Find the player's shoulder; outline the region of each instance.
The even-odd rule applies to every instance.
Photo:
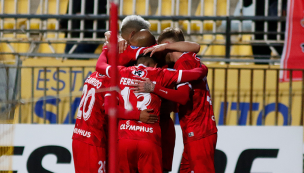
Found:
[[[184,61],[196,61],[200,62],[200,58],[198,58],[196,53],[190,52],[186,52],[182,53],[182,54],[179,59],[179,60]]]
[[[180,57],[175,63],[174,68],[178,69],[182,68],[186,68],[186,69],[190,68],[190,69],[200,66],[201,63],[199,58],[197,57],[195,53],[191,52],[184,52]]]
[[[85,83],[90,84],[97,88],[98,89],[102,87],[104,87],[108,85],[110,81],[110,79],[105,75],[103,75],[95,71],[95,72],[92,73],[85,81]]]
[[[172,71],[178,71],[176,69],[170,68],[163,68],[161,69],[163,72]]]

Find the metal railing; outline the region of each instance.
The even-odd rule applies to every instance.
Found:
[[[283,69],[268,67],[256,67],[252,68],[248,67],[209,67],[209,86],[213,102],[214,110],[218,125],[270,125],[266,121],[266,115],[275,112],[274,121],[271,125],[303,125],[304,109],[304,69]],[[75,123],[75,117],[82,92],[79,88],[83,83],[86,77],[95,70],[95,66],[1,66],[0,71],[4,71],[5,85],[1,84],[1,119],[11,119],[14,112],[19,123]],[[285,70],[289,71],[291,80],[286,83],[281,83],[279,79],[279,73]],[[302,74],[302,82],[292,82],[292,73],[299,72]],[[237,121],[231,122],[233,111],[236,111]],[[284,115],[282,120],[279,115]],[[231,79],[234,86],[231,86]],[[14,85],[9,81],[14,81]],[[261,111],[258,116],[257,111]],[[13,75],[9,75],[14,71]],[[77,90],[75,86],[78,86]]]

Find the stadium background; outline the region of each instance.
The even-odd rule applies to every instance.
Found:
[[[284,45],[284,30],[282,26],[285,25],[286,16],[280,12],[284,11],[284,0],[277,0],[277,16],[269,16],[269,0],[264,1],[263,16],[256,15],[257,1],[246,7],[243,1],[233,0],[120,0],[119,15],[120,23],[124,16],[134,14],[141,15],[151,23],[151,31],[157,36],[165,27],[182,27],[187,40],[196,42],[201,45],[201,50],[198,54],[201,59],[209,68],[208,80],[217,124],[221,127],[241,128],[246,125],[253,128],[253,133],[258,126],[276,126],[278,133],[284,125],[290,127],[303,126],[304,106],[304,80],[297,81],[281,82],[279,74],[283,71],[280,65],[281,55],[275,48]],[[80,100],[83,82],[86,77],[92,73],[104,41],[103,33],[109,29],[109,5],[105,6],[105,1],[92,0],[93,5],[92,13],[87,13],[86,6],[90,1],[80,0],[80,12],[75,12],[73,8],[77,1],[59,0],[0,0],[0,7],[0,107],[1,163],[0,170],[11,170],[16,168],[14,161],[16,156],[9,156],[17,153],[18,149],[16,144],[19,133],[17,129],[35,128],[42,131],[50,127],[48,125],[36,126],[31,124],[75,124],[75,117]],[[268,55],[261,55],[257,58],[253,55],[252,46],[267,46],[272,52]],[[79,46],[92,44],[99,45],[94,52],[75,52]],[[263,32],[256,31],[255,25],[257,21],[262,21],[264,25]],[[293,148],[302,154],[303,135],[302,130],[295,138],[301,139],[301,148]],[[269,29],[268,22],[277,26],[275,31]],[[79,28],[72,27],[75,20],[79,20]],[[257,39],[256,33],[263,33],[263,39]],[[178,120],[176,115],[172,115],[178,129]],[[86,27],[87,21],[92,21],[91,29]],[[259,135],[255,133],[251,136],[245,136],[246,140]],[[68,23],[66,29],[61,25],[64,20]],[[71,50],[65,51],[66,43],[71,46]],[[35,138],[33,142],[18,145],[33,145]],[[34,170],[27,166],[27,171]],[[290,140],[287,146],[295,141]],[[271,32],[275,37],[268,36]],[[281,165],[274,163],[273,167]],[[228,166],[225,172],[230,172]],[[289,135],[288,130],[283,132]],[[100,24],[105,21],[105,25]],[[302,167],[302,162],[298,166]]]

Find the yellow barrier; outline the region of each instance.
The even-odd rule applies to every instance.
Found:
[[[73,122],[76,115],[78,105],[80,100],[83,81],[83,77],[82,69],[77,66],[84,66],[89,68],[84,68],[84,76],[85,78],[95,70],[96,60],[69,60],[65,61],[50,59],[28,59],[23,62],[23,66],[49,66],[46,69],[46,87],[47,91],[44,93],[44,68],[40,67],[34,69],[34,80],[33,87],[34,97],[39,101],[30,102],[21,106],[21,123],[65,123]],[[274,66],[270,68],[261,69],[262,66],[247,65],[247,66],[230,65],[227,71],[227,110],[226,125],[248,125],[251,117],[251,125],[258,125],[263,124],[263,104],[265,107],[265,125],[276,125],[276,98],[278,101],[278,125],[288,124],[289,98],[289,83],[278,83],[278,92],[276,92],[277,70],[279,66]],[[225,77],[225,71],[226,65],[208,64],[209,71],[208,78],[209,86],[213,100],[214,110],[215,116],[218,124],[224,124]],[[301,102],[302,86],[301,82],[292,82],[292,102],[291,113],[292,117],[291,122],[292,125],[300,125],[301,115]],[[30,100],[32,96],[32,68],[22,68],[21,93],[22,99]],[[264,69],[266,72],[265,102],[263,103]],[[56,97],[57,81],[59,86],[59,99],[56,104]],[[44,94],[47,96],[46,103],[46,108],[44,109],[43,102]],[[251,90],[251,68],[253,73],[252,93]],[[252,101],[252,117],[250,114],[250,101]],[[57,80],[57,71],[56,67],[59,67],[59,80]],[[238,96],[240,110],[237,111]],[[72,118],[68,115],[72,109]],[[69,66],[74,67],[71,69],[62,66]],[[33,120],[31,117],[32,111],[33,106]],[[72,96],[70,101],[70,87]],[[238,71],[240,71],[240,76],[238,79]],[[238,80],[239,82],[239,89],[238,88]],[[249,98],[252,94],[252,99]],[[45,115],[46,122],[44,120]]]
[[[263,106],[264,70],[262,69],[253,69],[256,68],[261,68],[261,66],[249,65],[244,66],[236,65],[230,65],[227,71],[227,109],[226,125],[248,125],[250,121],[250,110],[249,112],[250,105],[251,87],[252,89],[252,125],[262,125]],[[282,83],[278,82],[278,93],[276,92],[277,72],[275,69],[279,69],[279,66],[274,66],[269,69],[265,65],[266,74],[265,103],[264,101],[265,111],[265,125],[276,125],[276,99],[278,99],[278,125],[288,125],[289,97],[289,91],[290,87],[288,82]],[[213,64],[208,66],[209,70],[208,79],[209,86],[211,90],[214,89],[212,99],[213,97],[214,112],[218,123],[223,125],[225,86],[225,69],[217,69],[222,68],[226,66]],[[291,124],[294,125],[300,125],[301,115],[301,102],[302,86],[301,82],[292,82],[291,109],[291,117],[292,115]],[[251,85],[251,69],[244,69],[240,70],[240,78],[238,78],[238,68],[253,68],[252,88]],[[239,115],[237,110],[238,90],[238,80],[240,80],[239,89],[239,104],[240,108]],[[212,83],[212,78],[214,74],[214,83]],[[216,68],[214,71],[211,69]]]
[[[40,67],[32,68],[23,68],[21,72],[21,98],[29,102],[21,106],[21,111],[17,110],[18,114],[20,112],[21,120],[16,120],[22,123],[64,123],[75,122],[74,120],[81,95],[83,82],[83,76],[82,72],[84,69],[84,78],[85,78],[95,71],[96,60],[66,60],[63,63],[61,59],[56,60],[49,58],[51,59],[28,59],[23,62],[23,66],[46,66],[46,88],[44,82],[45,69]],[[56,104],[57,88],[57,81],[59,86],[59,99]],[[43,103],[44,94],[46,94],[46,107],[44,110]],[[32,89],[33,89],[35,101],[30,103],[32,95]],[[32,87],[32,69],[34,72],[34,82]],[[69,117],[70,108],[72,111],[72,118]],[[72,94],[71,101],[69,96],[70,92]],[[83,66],[86,68],[79,68],[79,66]],[[33,119],[31,118],[33,109]],[[44,122],[44,115],[46,119],[46,122]],[[59,67],[58,73],[56,67]],[[44,93],[44,87],[47,91]],[[57,74],[59,74],[59,78],[57,78]],[[18,118],[20,116],[14,116]]]

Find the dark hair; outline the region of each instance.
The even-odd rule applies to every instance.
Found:
[[[159,36],[158,39],[158,44],[160,44],[163,40],[168,39],[172,39],[176,42],[181,41],[185,41],[185,39],[183,33],[181,29],[177,28],[167,27],[169,28],[165,28]]]
[[[152,61],[150,60],[154,61],[155,64],[157,61],[156,57],[155,57],[153,53],[152,57],[150,57],[151,53],[152,52],[150,52],[146,54],[143,53],[139,55],[138,54],[137,61],[137,65],[139,61]]]

